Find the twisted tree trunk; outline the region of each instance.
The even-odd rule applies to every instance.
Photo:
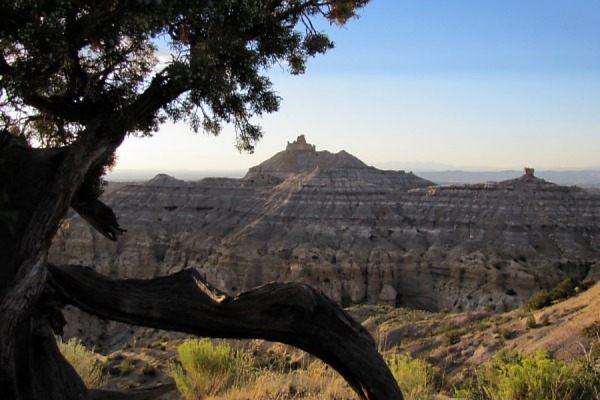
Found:
[[[0,149],[0,194],[7,199],[3,207],[4,214],[14,215],[11,220],[0,221],[0,399],[65,399],[86,398],[87,392],[76,373],[60,355],[50,329],[49,316],[40,304],[47,277],[46,258],[51,241],[68,210],[71,201],[90,167],[107,153],[114,151],[116,144],[107,139],[100,140],[94,135],[103,125],[97,124],[88,128],[90,134],[57,155],[15,144],[9,144]]]
[[[43,150],[31,148],[15,140],[5,131],[0,133],[0,215],[0,273],[0,399],[28,400],[33,399],[86,399],[89,395],[74,370],[63,367],[66,363],[56,349],[56,345],[46,343],[51,317],[40,311],[40,301],[46,282],[47,271],[46,260],[51,241],[89,171],[111,156],[135,123],[176,98],[186,89],[181,80],[157,78],[153,80],[145,91],[126,109],[120,112],[95,113],[76,141],[61,149]],[[69,375],[68,379],[53,375],[48,371],[39,371],[37,363],[42,360],[40,365],[55,368]],[[47,382],[45,375],[55,378]],[[64,382],[79,382],[72,385]]]
[[[336,369],[362,398],[372,400],[402,399],[402,395],[386,363],[378,352],[372,336],[336,304],[319,291],[307,285],[291,283],[269,283],[231,297],[210,286],[197,271],[191,269],[182,271],[173,275],[146,280],[108,279],[90,269],[76,266],[50,266],[50,283],[62,300],[87,312],[105,319],[211,337],[232,338],[259,338],[289,344],[304,350],[318,357]]]

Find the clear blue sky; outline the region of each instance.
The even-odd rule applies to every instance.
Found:
[[[261,119],[266,134],[253,155],[241,154],[234,148],[234,131],[227,127],[219,137],[195,135],[184,126],[165,125],[155,137],[148,139],[129,139],[120,149],[117,170],[144,169],[160,172],[183,170],[245,170],[284,149],[287,142],[302,134],[320,150],[347,151],[371,165],[384,168],[417,169],[421,166],[442,169],[448,167],[479,169],[485,167],[497,169],[520,168],[526,165],[540,169],[600,167],[600,1],[596,0],[443,0],[374,0],[362,11],[361,18],[351,21],[346,28],[325,27],[336,43],[336,49],[309,62],[307,73],[300,76],[289,76],[278,68],[272,71],[272,79],[283,100],[280,112]]]

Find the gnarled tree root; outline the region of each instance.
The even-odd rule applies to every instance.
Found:
[[[319,291],[307,285],[295,283],[269,283],[232,297],[210,286],[196,270],[188,269],[172,275],[145,280],[137,279],[109,279],[86,267],[49,265],[49,282],[65,303],[74,305],[84,311],[102,318],[150,327],[190,333],[208,337],[233,338],[258,338],[289,344],[313,354],[337,370],[361,398],[371,400],[390,400],[403,399],[400,389],[385,362],[378,352],[372,336],[337,305]]]

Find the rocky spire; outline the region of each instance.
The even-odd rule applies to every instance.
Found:
[[[534,168],[526,167],[524,167],[524,176],[529,177],[534,177]]]
[[[310,151],[315,152],[316,150],[316,146],[312,144],[307,143],[304,135],[299,135],[296,141],[292,142],[293,143],[288,142],[286,149],[286,151]]]

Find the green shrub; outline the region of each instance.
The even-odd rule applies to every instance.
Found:
[[[477,321],[475,324],[475,329],[478,331],[482,331],[487,329],[490,325],[490,323],[488,319],[484,319]]]
[[[540,324],[542,325],[540,326],[546,326],[550,325],[550,320],[548,315],[547,314],[543,314],[545,315],[542,315]]]
[[[461,340],[461,334],[459,330],[458,329],[454,329],[448,331],[444,333],[444,341],[446,345],[453,345],[459,343]]]
[[[109,370],[109,373],[114,376],[125,376],[135,369],[135,361],[127,358],[123,358],[119,364],[111,366]]]
[[[145,364],[140,371],[140,374],[146,376],[154,376],[156,375],[156,371],[155,367],[150,364]]]
[[[542,290],[536,291],[529,299],[525,304],[524,308],[531,311],[540,309],[546,307],[552,303],[552,299],[549,292],[543,289]]]
[[[388,362],[389,367],[402,390],[406,400],[426,400],[432,398],[436,391],[437,383],[436,379],[437,369],[424,360],[413,358],[409,355],[394,354]]]
[[[534,329],[537,327],[537,323],[534,315],[530,313],[526,319],[526,324],[525,322],[526,329]]]
[[[579,286],[581,290],[586,290],[593,286],[596,283],[594,279],[592,278],[585,278],[580,282]]]
[[[58,348],[67,361],[72,365],[83,381],[88,388],[96,388],[102,386],[106,380],[103,371],[102,364],[98,361],[96,353],[85,348],[78,339],[72,338],[66,342],[63,342],[59,336],[57,339]]]
[[[524,304],[524,308],[529,311],[538,310],[547,306],[551,305],[553,301],[560,301],[571,297],[576,293],[574,281],[570,278],[567,278],[560,282],[549,292],[544,289],[538,291],[533,294],[528,301]]]
[[[483,366],[477,370],[476,376],[466,387],[456,391],[455,396],[460,399],[477,400],[537,400],[542,399],[555,400],[595,399],[600,393],[600,370],[588,363],[579,363],[567,364],[561,361],[551,359],[546,352],[538,352],[531,358],[522,357],[514,351],[503,351],[498,354],[491,363]]]
[[[514,338],[515,334],[515,330],[513,329],[503,328],[500,333],[501,337],[505,340],[509,340]]]
[[[282,372],[289,372],[296,369],[291,360],[291,356],[286,352],[279,352],[272,349],[268,349],[265,353],[260,356],[256,361],[261,369],[265,369],[277,371]]]
[[[587,337],[590,338],[595,338],[600,337],[600,320],[594,322],[589,325],[584,327],[582,330],[582,334]]]
[[[185,342],[178,347],[178,355],[179,361],[170,364],[169,370],[179,391],[185,400],[200,399],[206,396],[215,395],[232,387],[245,385],[254,378],[254,371],[252,355],[247,351],[236,351],[226,343],[215,345],[208,339],[194,340]]]
[[[575,294],[575,286],[573,281],[571,278],[567,278],[560,282],[551,290],[550,294],[551,300],[562,300],[571,297]]]
[[[447,345],[452,345],[457,343],[461,341],[461,336],[460,332],[454,324],[450,322],[445,322],[438,327],[432,334],[443,334],[444,343]]]

